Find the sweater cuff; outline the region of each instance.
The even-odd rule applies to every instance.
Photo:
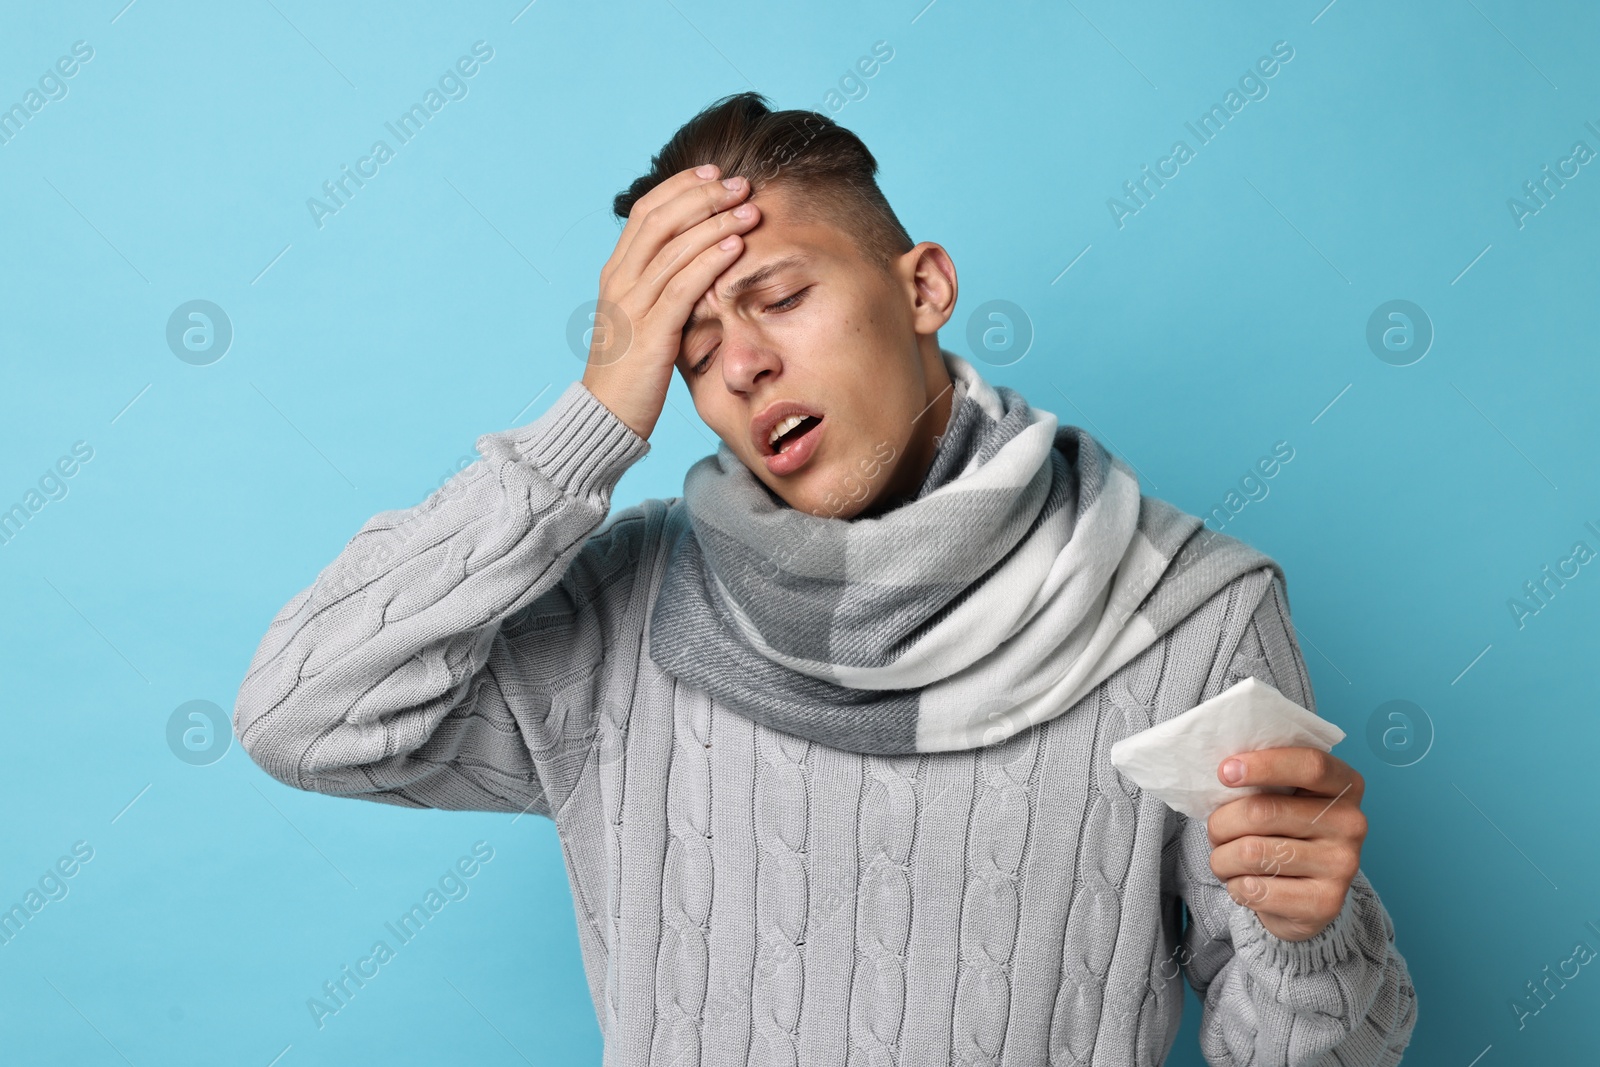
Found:
[[[568,385],[547,411],[523,427],[503,432],[517,456],[536,467],[554,486],[570,495],[604,502],[626,469],[650,451],[650,441],[640,436],[604,404],[578,379]]]
[[[1290,976],[1301,976],[1326,970],[1362,952],[1363,943],[1374,937],[1374,930],[1363,930],[1378,918],[1383,928],[1379,935],[1392,940],[1392,930],[1373,889],[1363,873],[1358,870],[1346,894],[1340,912],[1330,924],[1311,938],[1293,942],[1280,938],[1265,927],[1254,910],[1240,904],[1232,927],[1236,950],[1243,955],[1259,960],[1275,972]],[[1377,904],[1377,916],[1372,910]]]

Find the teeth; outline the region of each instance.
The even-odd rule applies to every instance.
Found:
[[[804,421],[809,416],[794,414],[780,421],[773,429],[769,435],[769,445],[774,446],[777,439]]]

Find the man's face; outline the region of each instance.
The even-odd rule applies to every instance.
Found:
[[[929,259],[949,265],[940,247],[930,258],[922,244],[894,262],[888,274],[862,257],[849,233],[826,223],[801,225],[789,220],[784,187],[774,184],[749,197],[763,212],[759,223],[744,235],[745,249],[695,305],[676,363],[690,390],[698,414],[754,475],[793,509],[848,520],[912,495],[924,476],[951,409],[951,387],[934,335],[955,304],[953,266],[942,289],[937,270],[931,294],[924,291]],[[804,435],[779,444],[786,455],[773,456],[766,432],[753,439],[752,426],[778,402],[791,402],[815,416],[796,427]],[[734,287],[760,271],[753,285]]]

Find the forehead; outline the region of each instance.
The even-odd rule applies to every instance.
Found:
[[[767,269],[792,257],[804,261],[793,269],[835,273],[863,267],[854,238],[839,226],[826,221],[799,220],[792,209],[794,204],[787,186],[779,183],[758,188],[749,198],[762,212],[757,224],[743,234],[744,250],[694,303],[681,332],[681,343],[686,343],[692,333],[716,314],[712,301],[733,302],[772,279],[782,279],[789,272],[781,270],[767,276]]]
[[[773,267],[807,267],[814,270],[848,266],[854,246],[849,235],[828,222],[802,221],[795,219],[784,191],[769,187],[750,197],[762,212],[762,219],[744,234],[744,250],[712,282],[712,286],[696,301],[683,328],[685,334],[715,312],[711,302],[738,298],[770,278],[782,277],[783,272]]]
[[[850,259],[855,246],[851,235],[839,225],[823,219],[797,217],[797,205],[790,187],[780,182],[765,186],[753,192],[749,199],[761,210],[761,218],[755,226],[743,234],[745,249],[712,284],[718,294],[736,279],[775,260],[797,253],[807,256],[813,264],[842,263]]]

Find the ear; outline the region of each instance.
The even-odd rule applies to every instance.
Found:
[[[952,259],[942,246],[934,242],[921,242],[897,260],[897,271],[911,305],[914,332],[920,335],[931,335],[946,324],[953,313],[958,295],[958,279]]]

